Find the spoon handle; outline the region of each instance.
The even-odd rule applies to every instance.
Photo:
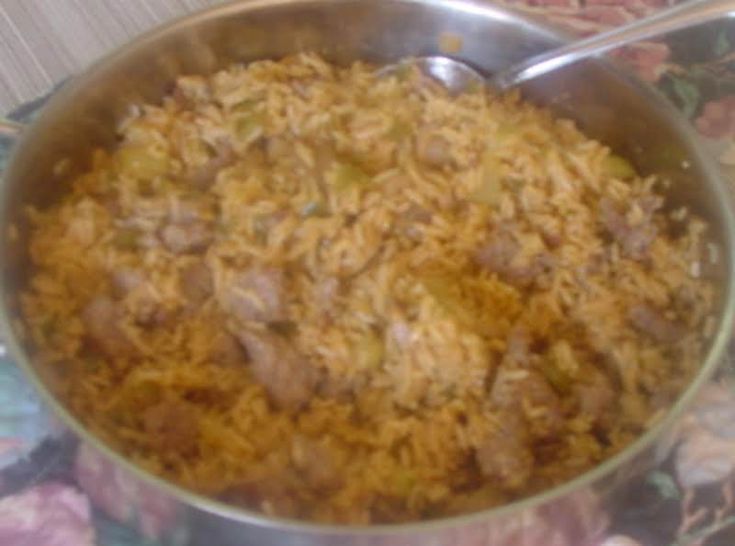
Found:
[[[498,73],[491,77],[489,84],[498,89],[506,89],[581,59],[597,55],[618,47],[710,21],[731,14],[735,14],[735,0],[692,0],[685,3],[659,12],[653,15],[566,45],[533,57]]]

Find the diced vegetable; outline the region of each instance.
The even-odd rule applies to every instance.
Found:
[[[603,169],[605,173],[611,176],[622,179],[628,179],[636,176],[636,171],[629,161],[615,154],[611,154],[604,159],[603,165]]]
[[[292,321],[285,320],[281,321],[277,321],[269,323],[269,328],[274,332],[280,335],[287,336],[291,336],[295,334],[297,330],[297,324]]]
[[[557,367],[553,361],[545,360],[542,364],[540,370],[543,375],[548,382],[555,390],[561,394],[567,393],[570,389],[571,385],[571,378]]]
[[[130,176],[134,178],[150,180],[166,174],[170,168],[170,162],[168,156],[162,152],[139,146],[131,146],[121,148],[116,152],[115,159],[118,174]]]
[[[362,336],[357,342],[354,347],[355,357],[360,369],[373,369],[380,365],[384,356],[384,346],[383,341],[379,335],[371,331]]]
[[[415,473],[408,469],[403,469],[396,473],[393,481],[396,492],[402,496],[408,496],[411,492],[417,481]]]
[[[410,126],[406,123],[400,120],[396,119],[393,123],[388,135],[389,138],[395,140],[400,140],[410,136],[411,132]]]
[[[325,203],[321,201],[311,201],[304,206],[301,211],[301,217],[319,217],[328,216],[329,212],[327,207]]]
[[[115,236],[113,243],[117,247],[123,249],[131,250],[136,248],[138,243],[139,236],[139,232],[137,230],[129,229],[121,229]]]
[[[371,177],[360,167],[352,163],[341,162],[336,165],[334,176],[334,186],[336,190],[342,191],[354,188],[364,188],[372,181]]]
[[[493,206],[499,203],[502,192],[502,182],[504,174],[504,166],[498,157],[486,152],[483,157],[481,171],[481,182],[479,187],[470,195],[469,199],[471,202]]]
[[[422,283],[427,292],[433,297],[437,304],[456,320],[464,326],[474,329],[477,325],[476,317],[468,310],[456,288],[456,284],[451,277],[443,275],[429,275],[422,278]]]
[[[260,132],[262,131],[265,119],[265,116],[260,112],[252,112],[239,117],[235,123],[234,131],[237,138],[246,141],[250,140]]]
[[[245,99],[240,102],[232,106],[231,109],[234,112],[241,112],[245,113],[252,112],[254,108],[258,103],[259,101],[255,99]]]

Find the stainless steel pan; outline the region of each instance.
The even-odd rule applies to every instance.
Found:
[[[35,364],[17,329],[18,297],[28,268],[24,206],[49,204],[65,191],[68,181],[87,167],[93,147],[115,145],[115,126],[133,104],[160,100],[178,74],[209,73],[230,63],[277,57],[303,50],[318,51],[337,63],[360,58],[384,64],[406,56],[439,54],[439,36],[447,31],[460,37],[464,48],[455,56],[487,74],[565,41],[561,36],[542,23],[489,3],[470,0],[256,0],[235,2],[184,18],[146,35],[120,49],[65,85],[51,100],[39,118],[23,131],[4,176],[0,193],[1,327],[9,351],[61,419],[85,442],[127,472],[131,481],[153,486],[182,506],[190,523],[205,533],[207,544],[372,545],[473,545],[552,544],[555,536],[565,544],[583,544],[593,539],[599,527],[584,524],[584,512],[597,504],[613,502],[620,483],[652,460],[654,449],[664,441],[666,432],[717,366],[731,331],[733,310],[733,266],[735,227],[729,196],[711,160],[704,154],[687,124],[655,91],[602,61],[586,61],[536,80],[522,89],[526,97],[577,121],[585,131],[631,159],[643,173],[657,173],[672,180],[667,206],[687,205],[709,221],[723,257],[717,277],[721,293],[715,331],[699,373],[668,414],[625,451],[576,479],[528,499],[485,512],[434,521],[394,526],[342,527],[274,519],[191,493],[138,469],[89,433],[54,394],[53,378]]]

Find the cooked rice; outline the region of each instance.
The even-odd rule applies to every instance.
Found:
[[[378,79],[366,64],[337,69],[311,53],[233,67],[209,77],[183,77],[162,106],[144,106],[121,125],[119,149],[96,152],[93,170],[75,181],[72,192],[52,209],[28,211],[34,227],[30,250],[35,267],[23,300],[25,323],[33,346],[73,412],[93,431],[138,464],[188,488],[273,514],[320,521],[359,523],[407,521],[465,512],[502,504],[556,484],[588,470],[639,436],[652,416],[669,405],[698,368],[705,342],[702,330],[713,307],[705,224],[690,214],[671,220],[659,209],[658,181],[637,176],[629,164],[564,121],[511,95],[494,96],[477,89],[455,97],[414,70]]]

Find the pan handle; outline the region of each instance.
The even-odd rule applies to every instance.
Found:
[[[0,137],[11,142],[15,142],[21,135],[26,125],[4,118],[0,118]]]
[[[18,141],[25,127],[23,124],[4,118],[0,117],[0,176],[6,162],[8,153],[13,144]],[[2,359],[7,355],[7,351],[3,336],[3,332],[0,331],[0,359]]]

